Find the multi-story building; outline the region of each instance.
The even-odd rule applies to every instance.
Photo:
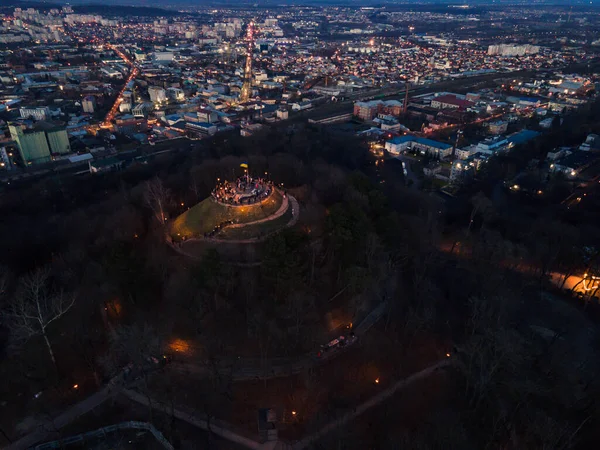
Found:
[[[562,172],[567,178],[573,179],[577,177],[580,173],[592,164],[597,162],[598,158],[595,153],[584,151],[573,151],[575,152],[570,152],[565,156],[553,162],[550,166],[550,171],[554,173]]]
[[[51,161],[50,149],[44,131],[28,130],[24,130],[20,125],[10,124],[9,129],[12,138],[17,144],[22,161],[26,165],[38,163],[43,163]]]
[[[131,111],[132,107],[132,106],[131,102],[127,101],[124,101],[119,104],[119,112],[123,113],[127,113]]]
[[[198,122],[196,123],[192,122],[188,122],[185,126],[186,131],[190,134],[196,136],[210,136],[214,135],[217,131],[217,126],[213,124],[204,122]]]
[[[456,148],[455,151],[455,158],[458,159],[463,160],[467,159],[472,155],[477,152],[477,144],[473,144],[463,148]]]
[[[473,177],[475,173],[475,169],[472,165],[467,162],[459,161],[455,161],[452,165],[450,173],[450,182],[453,184],[458,184],[468,179]]]
[[[208,109],[200,109],[197,113],[197,117],[199,122],[213,123],[218,121],[218,116],[216,112]]]
[[[355,116],[362,120],[372,120],[377,114],[377,108],[378,104],[374,102],[356,102],[354,105],[354,116]]]
[[[185,94],[183,90],[179,88],[171,87],[166,90],[167,99],[168,98],[172,100],[181,101],[185,99]]]
[[[509,124],[505,121],[495,121],[497,122],[492,122],[488,124],[488,129],[490,133],[496,135],[500,135],[506,133],[508,125]]]
[[[12,168],[11,160],[10,160],[6,147],[0,147],[0,170],[11,170]]]
[[[280,120],[287,120],[289,116],[289,113],[287,109],[286,109],[281,108],[276,111],[276,117]]]
[[[401,124],[396,120],[382,119],[380,124],[381,130],[385,131],[394,132],[399,132],[401,128]]]
[[[169,63],[173,61],[174,57],[174,53],[170,51],[161,51],[163,52],[158,51],[160,52],[155,52],[154,57],[155,57],[155,61],[165,63]]]
[[[46,130],[45,131],[51,154],[66,154],[71,152],[71,150],[68,135],[65,128],[58,127],[53,127]]]
[[[46,120],[50,117],[50,111],[48,107],[27,108],[23,107],[24,108],[20,108],[20,114],[22,118],[32,118],[39,121]]]
[[[377,113],[380,114],[395,116],[399,116],[402,112],[403,108],[403,103],[397,100],[390,100],[386,101],[382,101],[379,105]]]
[[[150,97],[150,100],[154,103],[161,103],[166,101],[167,99],[166,91],[162,88],[160,87],[152,86],[148,88],[148,92]]]
[[[53,155],[60,155],[70,153],[71,149],[66,129],[46,122],[40,122],[30,129],[24,129],[21,125],[15,124],[9,124],[9,130],[12,138],[17,144],[22,160],[26,165],[47,162],[51,161]]]
[[[402,113],[403,103],[396,100],[383,101],[381,100],[372,100],[374,101],[362,102],[356,102],[354,105],[354,116],[355,116],[363,120],[371,120],[379,114],[382,114],[394,116],[398,116]]]
[[[497,136],[495,137],[486,139],[478,143],[476,148],[477,152],[488,155],[494,154],[504,149],[509,145],[508,141],[505,137]]]
[[[131,111],[134,117],[138,117],[138,118],[147,116],[150,110],[152,110],[152,103],[143,102],[133,107]]]
[[[452,154],[452,145],[430,139],[418,137],[410,135],[405,135],[403,136],[397,137],[386,142],[385,149],[392,154],[399,154],[408,150],[418,151],[424,154],[428,154],[442,158],[446,158]]]
[[[528,44],[522,45],[500,44],[496,45],[490,45],[488,48],[488,55],[512,56],[516,56],[531,55],[539,53],[540,47],[538,46]]]
[[[115,120],[115,127],[117,131],[126,135],[130,136],[136,133],[143,132],[147,131],[147,120],[143,117],[135,117],[132,115],[128,114],[120,117]]]
[[[93,114],[95,110],[96,104],[96,102],[95,97],[91,96],[86,96],[82,101],[82,105],[83,111],[84,113]]]

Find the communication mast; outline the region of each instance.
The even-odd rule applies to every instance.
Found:
[[[247,45],[248,43],[244,72],[242,88],[240,94],[240,102],[244,103],[245,102],[249,101],[252,89],[252,57],[254,45],[254,23],[250,22],[248,26],[247,33]]]
[[[459,129],[458,128],[456,136],[455,141],[452,148],[451,159],[452,163],[455,160],[456,156],[456,150],[458,147],[459,141],[463,134],[463,130]]]
[[[407,81],[405,83],[405,95],[403,107],[403,114],[406,115],[407,111],[409,96],[409,90],[410,84],[407,79]]]

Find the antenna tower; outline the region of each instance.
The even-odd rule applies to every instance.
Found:
[[[248,26],[247,33],[247,42],[248,46],[244,70],[243,82],[241,91],[240,96],[240,102],[244,103],[245,102],[249,101],[252,89],[252,59],[254,44],[254,23],[250,22]]]

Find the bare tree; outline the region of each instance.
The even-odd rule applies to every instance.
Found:
[[[309,292],[295,291],[286,298],[285,307],[286,311],[282,313],[288,320],[290,327],[287,331],[289,334],[294,336],[294,341],[297,346],[300,342],[300,337],[305,325],[318,319],[315,303],[315,299]]]
[[[0,306],[5,298],[6,298],[8,290],[11,280],[11,274],[8,268],[4,266],[0,266]]]
[[[167,219],[166,215],[166,211],[171,199],[171,194],[169,189],[165,187],[161,180],[157,176],[155,178],[145,183],[144,199],[145,203],[151,210],[156,221],[163,227]]]
[[[0,298],[2,298],[6,293],[6,291],[8,287],[10,276],[8,269],[6,267],[0,266]]]
[[[194,195],[195,202],[200,200],[200,189],[196,180],[196,179],[192,177],[189,188],[192,192]]]
[[[487,222],[494,213],[494,209],[491,200],[487,198],[483,192],[479,192],[471,198],[472,209],[469,218],[469,222],[465,231],[465,238],[468,238],[471,234],[474,221],[478,214],[482,215],[483,223]],[[449,253],[453,253],[455,249],[460,242],[458,236],[453,239],[452,245]]]
[[[484,214],[484,218],[488,215],[493,211],[493,207],[491,202],[482,192],[478,192],[471,200],[473,207],[470,216],[470,218],[467,230],[467,235],[470,233],[472,226],[474,220],[478,213]]]
[[[54,352],[48,336],[48,327],[68,312],[75,302],[75,295],[52,290],[49,280],[51,272],[46,268],[36,270],[20,279],[17,291],[8,304],[3,314],[7,319],[7,324],[11,330],[14,338],[18,340],[25,341],[34,336],[41,335],[44,339],[51,359],[56,369],[56,362]]]
[[[103,363],[109,371],[117,370],[130,362],[136,368],[145,368],[151,358],[162,354],[163,343],[162,338],[153,327],[145,323],[117,327],[115,335],[110,340],[110,350]]]
[[[264,378],[265,386],[266,386],[270,369],[271,369],[269,361],[269,352],[272,348],[274,343],[281,339],[283,334],[275,319],[268,317],[262,307],[254,310],[250,318],[253,336],[257,339],[260,353],[260,363]]]
[[[153,418],[153,401],[150,390],[149,381],[149,376],[156,368],[160,367],[160,359],[164,345],[162,337],[154,328],[146,323],[135,323],[131,325],[118,327],[114,335],[110,338],[108,354],[102,359],[102,363],[108,373],[113,374],[125,366],[129,372],[129,376],[134,379],[139,377],[142,383],[138,387],[148,400],[150,423]]]

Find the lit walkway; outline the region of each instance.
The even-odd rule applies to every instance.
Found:
[[[371,408],[378,405],[392,396],[399,390],[404,388],[417,381],[428,377],[437,371],[451,365],[450,360],[446,359],[424,369],[406,378],[395,383],[391,386],[380,393],[372,397],[357,407],[351,412],[345,414],[339,418],[334,420],[315,433],[305,438],[293,445],[293,450],[301,450],[306,448],[330,432],[341,426],[345,425],[359,416]]]

